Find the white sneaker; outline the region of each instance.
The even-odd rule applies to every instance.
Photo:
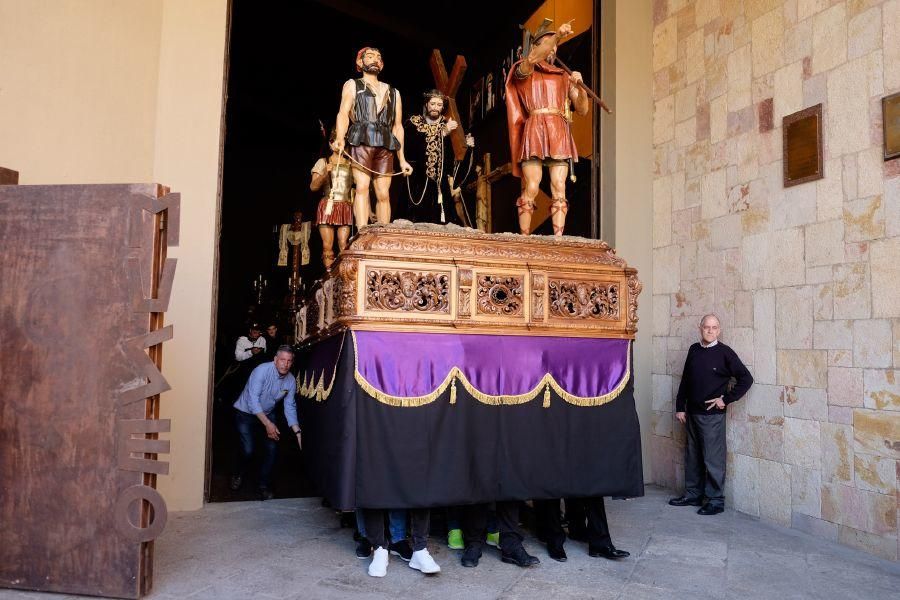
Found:
[[[383,577],[386,575],[389,558],[388,550],[382,547],[379,547],[374,551],[372,561],[368,568],[368,575],[375,577]]]
[[[425,574],[432,574],[442,571],[430,555],[427,549],[423,549],[418,551],[413,552],[412,558],[409,562],[409,567],[420,571]]]

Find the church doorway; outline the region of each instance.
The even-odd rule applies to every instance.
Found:
[[[457,55],[465,57],[466,68],[456,95],[460,126],[475,137],[475,149],[463,193],[469,214],[475,222],[478,168],[491,170],[487,226],[490,232],[516,231],[515,201],[520,192],[520,180],[502,172],[510,157],[502,84],[522,42],[522,25],[548,16],[565,23],[569,11],[576,11],[575,35],[560,47],[560,57],[589,83],[598,78],[599,0],[568,1],[542,0],[487,2],[473,0],[377,3],[354,0],[328,0],[282,3],[277,9],[247,0],[232,0],[219,248],[214,391],[209,412],[206,501],[250,500],[259,496],[252,478],[235,491],[231,487],[238,442],[232,407],[251,370],[235,360],[235,343],[255,323],[262,331],[275,324],[277,341],[293,344],[294,317],[299,298],[323,272],[320,238],[313,223],[298,227],[297,247],[286,242],[283,229],[300,211],[300,222],[312,222],[320,196],[310,190],[310,169],[325,152],[325,137],[334,123],[344,81],[357,77],[354,67],[355,52],[366,45],[380,49],[385,63],[380,79],[395,87],[402,97],[404,118],[422,113],[424,92],[437,86],[431,65],[433,50],[439,49],[447,72],[451,72]],[[599,121],[593,110],[576,134],[580,157],[567,193],[571,199],[567,235],[599,237]],[[272,483],[276,497],[308,496],[315,492],[304,478],[303,455],[292,436],[281,435]],[[407,216],[409,191],[400,177],[390,186],[394,219]],[[550,220],[546,218],[533,233],[552,234]],[[299,280],[293,276],[293,252],[299,256]],[[307,249],[303,249],[304,228],[309,228]]]

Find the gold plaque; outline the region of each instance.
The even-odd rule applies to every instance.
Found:
[[[884,160],[900,157],[900,92],[895,94],[882,98],[884,143]]]
[[[819,179],[824,178],[823,159],[822,126],[822,103],[783,118],[784,174],[784,186],[787,187]]]

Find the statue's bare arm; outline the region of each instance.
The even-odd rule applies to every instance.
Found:
[[[339,155],[343,151],[345,143],[345,139],[350,122],[350,117],[355,99],[355,85],[354,80],[350,79],[344,85],[342,89],[340,107],[337,115],[335,129],[336,136],[335,143]]]

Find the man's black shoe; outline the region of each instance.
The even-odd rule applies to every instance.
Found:
[[[230,488],[232,491],[236,491],[241,488],[242,482],[242,477],[239,475],[235,475],[231,477],[230,484]]]
[[[707,503],[700,508],[697,513],[701,515],[713,515],[718,514],[724,512],[724,507]]]
[[[482,554],[481,548],[470,545],[465,548],[461,560],[462,567],[477,567]]]
[[[674,498],[669,500],[667,504],[674,506],[702,506],[703,504],[701,498],[692,498],[685,496]]]
[[[568,537],[571,540],[581,542],[588,542],[588,538],[587,531],[583,529],[574,528],[570,527]]]
[[[403,560],[407,562],[411,560],[413,552],[412,548],[408,540],[404,539],[394,543],[389,544],[388,551],[392,554],[399,557]]]
[[[518,545],[512,550],[508,552],[504,550],[501,550],[501,558],[502,562],[516,565],[525,568],[539,564],[540,560],[536,557],[529,554],[527,552],[522,545]]]
[[[614,546],[589,546],[589,555],[592,557],[601,557],[613,560],[623,558],[630,556],[629,552],[615,548]]]
[[[358,542],[355,553],[358,559],[365,559],[369,557],[372,553],[372,547],[369,541],[365,538],[361,538]]]
[[[568,559],[566,553],[562,544],[554,544],[552,545],[548,545],[547,550],[550,558],[559,562],[564,562]]]

